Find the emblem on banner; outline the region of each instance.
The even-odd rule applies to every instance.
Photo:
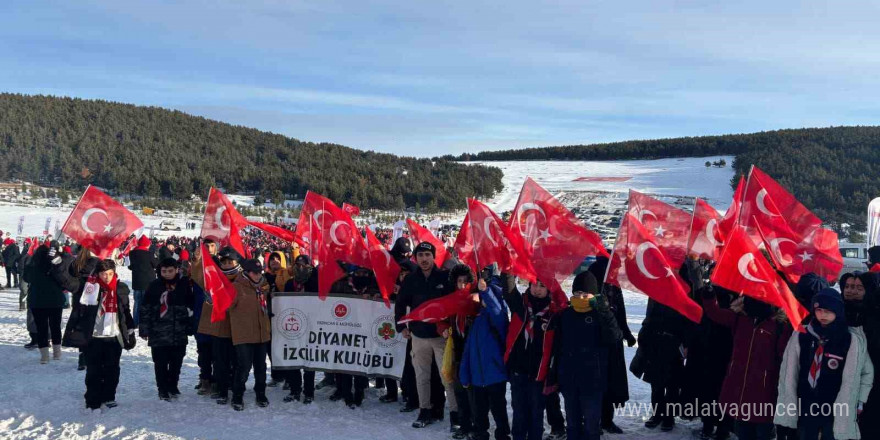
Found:
[[[296,340],[307,334],[309,325],[308,316],[300,310],[295,308],[288,308],[278,315],[281,318],[276,321],[276,328],[283,337],[290,340]]]
[[[373,322],[372,340],[376,344],[384,348],[390,348],[400,343],[394,322],[394,315],[386,315],[378,318]]]
[[[333,305],[332,313],[335,319],[340,320],[344,320],[349,317],[350,312],[350,308],[349,304],[343,301],[339,301]]]

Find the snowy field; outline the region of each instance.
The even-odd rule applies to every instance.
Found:
[[[421,430],[410,428],[416,413],[400,414],[398,405],[378,403],[381,391],[370,389],[363,407],[352,411],[341,403],[328,401],[329,390],[316,391],[316,401],[308,407],[298,403],[284,403],[282,388],[268,389],[270,407],[263,409],[255,408],[252,391],[245,394],[245,412],[235,412],[195,393],[198,372],[194,342],[190,343],[181,376],[182,397],[176,402],[158,401],[149,349],[141,339],[134,350],[123,353],[122,372],[117,397],[120,406],[103,413],[89,413],[84,408],[84,372],[76,372],[76,350],[64,349],[64,359],[43,366],[38,363],[39,353],[21,348],[28,340],[25,325],[25,313],[18,310],[18,291],[6,289],[0,293],[0,368],[5,374],[0,386],[0,439],[273,439],[294,438],[331,439],[450,439],[447,421]],[[719,157],[640,161],[590,162],[491,162],[504,171],[505,190],[489,203],[499,212],[512,209],[525,178],[530,176],[554,194],[600,191],[620,194],[607,196],[624,201],[629,187],[645,193],[704,197],[719,210],[727,209],[732,193],[729,183],[733,174],[731,168],[704,168],[705,160],[716,161]],[[26,207],[2,204],[0,208],[0,231],[16,231],[20,216],[25,216],[24,235],[41,235],[47,218],[51,218],[50,231],[54,232],[56,222],[64,223],[70,209]],[[626,432],[622,435],[605,435],[606,440],[654,438],[670,440],[690,439],[699,422],[679,422],[670,434],[642,427],[644,419],[638,416],[617,416],[616,421]],[[637,332],[644,317],[646,296],[625,291],[628,321],[633,333]],[[650,387],[629,375],[630,403],[650,402]],[[577,178],[616,177],[631,177],[625,182],[575,182]],[[151,216],[140,216],[146,227],[157,226],[163,218]],[[196,235],[199,229],[160,233],[156,235]],[[124,280],[131,278],[128,270],[120,270],[120,277]],[[626,348],[627,361],[635,354],[635,348]],[[730,164],[733,157],[722,157]],[[586,200],[575,197],[562,200]]]

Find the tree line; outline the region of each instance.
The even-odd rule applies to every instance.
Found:
[[[2,93],[0,97],[0,180],[21,180],[63,188],[81,190],[90,183],[116,194],[187,200],[192,193],[205,197],[211,185],[232,193],[257,194],[263,201],[303,197],[309,189],[341,202],[346,201],[364,208],[397,209],[420,206],[428,210],[458,209],[466,207],[466,197],[489,197],[503,188],[500,169],[484,166],[469,166],[446,160],[421,159],[359,150],[335,144],[306,142],[280,135],[211,120],[157,107],[145,107],[98,100]]]
[[[457,156],[444,156],[447,160],[470,161],[535,160],[606,160],[649,159],[735,155],[733,166],[737,174],[731,182],[733,188],[741,175],[746,175],[753,164],[759,167],[784,185],[803,203],[825,221],[833,224],[848,223],[859,229],[866,228],[866,206],[872,198],[880,196],[880,126],[850,126],[825,128],[791,129],[744,134],[633,141],[587,145],[576,145],[482,152]]]

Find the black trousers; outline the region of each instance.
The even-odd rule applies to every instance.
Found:
[[[60,345],[62,338],[61,320],[62,316],[62,308],[59,307],[55,308],[31,308],[37,331],[37,341],[40,348],[49,347],[49,340],[51,334],[51,340],[53,345]]]
[[[180,345],[178,346],[151,347],[151,351],[157,387],[160,393],[166,392],[179,394],[178,384],[183,360],[186,350],[186,345]]]
[[[458,424],[464,432],[469,433],[473,431],[473,409],[470,403],[470,397],[467,389],[462,386],[460,382],[456,381],[454,385],[454,389],[458,410]]]
[[[400,387],[403,394],[403,398],[409,407],[419,407],[418,393],[414,369],[412,362],[411,350],[412,344],[411,338],[407,343],[404,367],[401,379]]]
[[[270,364],[273,368],[271,368],[270,372],[270,376],[274,381],[278,382],[282,382],[285,378],[285,374],[283,370],[278,370],[274,368],[274,364],[271,358],[271,341],[266,343],[266,349],[267,355],[269,359]]]
[[[342,396],[346,403],[359,403],[363,402],[365,389],[368,387],[368,379],[366,376],[343,374],[336,374],[337,386],[337,392]]]
[[[557,391],[546,396],[546,403],[545,410],[548,423],[551,427],[551,433],[562,433],[566,432],[565,418],[563,416],[561,408],[560,393]]]
[[[506,381],[484,387],[472,386],[468,389],[469,398],[472,414],[473,434],[472,438],[479,440],[485,440],[489,438],[489,413],[491,412],[496,425],[495,434],[495,440],[506,440],[510,438],[510,427],[507,410],[506,390],[507,386]]]
[[[678,388],[676,387],[661,385],[657,385],[651,384],[651,401],[652,405],[656,405],[656,416],[673,418],[675,414],[667,414],[667,403],[673,403],[677,401]]]
[[[19,282],[18,273],[15,269],[8,266],[5,267],[6,273],[7,283],[7,287],[14,287],[18,286]]]
[[[198,356],[197,361],[199,369],[199,378],[202,380],[206,380],[213,381],[212,354],[212,341],[210,340],[205,342],[199,343],[197,341],[197,354]]]
[[[89,342],[87,352],[87,360],[85,382],[86,386],[85,399],[87,408],[96,409],[106,402],[114,401],[120,374],[120,362],[122,347],[116,338],[92,338]]]
[[[263,343],[254,343],[252,344],[240,344],[234,346],[236,363],[235,377],[233,385],[233,396],[242,396],[245,390],[245,385],[251,370],[253,367],[255,380],[254,389],[257,396],[264,396],[266,387],[266,345]]]
[[[231,338],[212,337],[212,355],[214,379],[217,384],[218,392],[222,395],[227,395],[232,382],[233,374],[235,370],[235,354]]]
[[[310,398],[314,398],[315,386],[315,372],[313,371],[296,369],[287,371],[287,380],[290,385],[290,395],[302,394]]]

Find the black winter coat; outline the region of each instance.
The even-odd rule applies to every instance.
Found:
[[[435,266],[429,276],[425,277],[421,270],[411,273],[405,278],[400,288],[395,306],[395,321],[398,321],[407,314],[407,306],[412,311],[426,301],[444,296],[452,291],[448,278],[448,272],[440,269]],[[413,321],[408,324],[410,330],[414,336],[421,338],[434,338],[439,337],[436,324]],[[397,331],[403,331],[407,326],[397,323]]]
[[[683,368],[682,346],[687,349],[688,331],[692,328],[688,320],[676,311],[651,299],[648,303],[646,310],[646,316],[638,336],[638,349],[630,365],[630,371],[636,376],[651,384],[670,386],[678,385]]]
[[[96,257],[90,257],[85,263],[83,267],[77,272],[75,269],[75,265],[71,265],[69,269],[70,276],[77,279],[78,283],[77,289],[73,291],[71,303],[71,316],[84,313],[85,306],[80,303],[82,294],[90,276],[91,276],[100,260]],[[68,320],[64,333],[63,340],[69,339],[69,334],[74,330],[71,324],[72,320]]]
[[[596,307],[590,312],[580,313],[569,307],[562,311],[554,320],[555,334],[553,363],[556,367],[556,380],[563,392],[569,389],[598,394],[603,393],[606,385],[608,370],[608,351],[613,346],[620,345],[622,334],[609,307],[607,300],[602,294],[596,297]]]
[[[12,270],[18,271],[17,262],[20,256],[20,252],[17,243],[13,243],[3,249],[2,254],[2,260],[6,266]]]
[[[83,306],[72,311],[67,326],[70,331],[66,331],[62,341],[63,346],[69,347],[86,348],[93,335],[98,309],[102,300],[103,293],[99,293],[97,303],[98,305]],[[130,304],[130,288],[120,280],[117,285],[117,300],[119,328],[123,347],[128,351],[136,346],[136,339],[133,334],[129,334],[129,330],[134,328]]]
[[[629,400],[627,369],[623,343],[619,341],[609,347],[607,381],[608,385],[605,391],[604,400],[613,404],[623,404]],[[620,331],[622,340],[635,339],[628,325],[626,318],[626,311],[621,288],[606,283],[603,290],[604,295],[607,299],[611,312]]]
[[[153,347],[178,346],[187,345],[188,335],[192,333],[192,325],[190,317],[193,312],[194,292],[191,279],[187,277],[182,278],[178,277],[172,283],[168,283],[162,278],[157,279],[150,283],[146,290],[140,309],[139,335],[148,339],[148,346]],[[168,308],[164,316],[161,316],[161,296],[168,290],[166,301]],[[173,286],[173,290],[168,289]]]
[[[149,284],[157,278],[156,269],[159,263],[152,253],[147,250],[137,249],[130,252],[129,259],[130,263],[128,267],[132,272],[132,289],[142,291],[146,290]]]
[[[78,288],[78,280],[69,274],[69,269],[75,258],[68,254],[62,254],[62,262],[56,265],[52,264],[48,255],[48,247],[41,246],[34,253],[24,272],[25,281],[29,283],[28,296],[28,307],[33,308],[62,308],[66,302],[65,291],[75,292]]]

